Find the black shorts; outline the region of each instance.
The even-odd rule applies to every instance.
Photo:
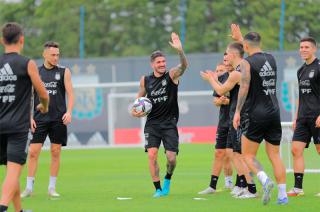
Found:
[[[215,148],[217,149],[221,149],[232,148],[232,146],[228,146],[227,139],[228,137],[229,127],[220,127],[218,126],[216,134],[216,143]]]
[[[66,146],[67,144],[67,126],[62,123],[64,122],[60,121],[57,121],[53,122],[36,122],[37,127],[36,128],[34,133],[33,134],[33,139],[31,140],[31,144],[36,143],[44,143],[46,139],[46,138],[48,134],[51,143],[57,144],[61,144],[62,146]]]
[[[6,165],[8,161],[23,165],[26,163],[27,154],[28,152],[28,147],[31,136],[32,135],[28,132],[25,132],[21,133],[16,133],[0,134],[0,165]]]
[[[296,122],[296,127],[294,131],[293,139],[291,140],[295,141],[299,141],[303,142],[307,144],[306,148],[308,148],[311,141],[311,138],[313,138],[314,144],[320,144],[320,128],[316,128],[315,125],[315,124],[317,117],[313,118],[298,118]]]
[[[247,115],[241,115],[241,123],[240,127],[242,135],[243,135],[250,140],[255,142],[260,143],[264,140],[269,143],[273,145],[280,145],[282,135],[282,131],[280,117],[277,119],[258,121],[254,120]]]
[[[152,147],[159,148],[162,140],[164,148],[166,151],[170,151],[178,153],[179,151],[179,137],[176,120],[171,120],[173,121],[168,121],[158,124],[146,124],[144,129],[145,141],[145,147],[146,153],[149,148],[154,148]]]
[[[233,152],[237,152],[237,153],[241,154],[241,138],[239,136],[239,130],[235,130],[233,126],[231,125],[229,128],[227,143],[228,146],[231,146],[231,149],[233,149]]]

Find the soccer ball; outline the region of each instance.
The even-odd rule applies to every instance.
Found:
[[[151,100],[145,97],[141,97],[136,99],[133,105],[133,108],[137,111],[135,112],[140,112],[142,111],[147,115],[151,112],[152,108],[152,104]]]

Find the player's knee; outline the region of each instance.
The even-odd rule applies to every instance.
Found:
[[[51,156],[54,158],[59,158],[60,156],[60,154],[61,150],[57,148],[53,148],[52,150],[51,148]]]
[[[292,145],[291,151],[293,156],[296,157],[302,156],[303,150],[302,151],[299,147],[293,146]]]
[[[176,165],[176,158],[174,157],[168,157],[167,160],[169,164],[169,165],[174,166]]]
[[[157,154],[156,153],[148,152],[148,157],[150,161],[154,161],[157,160]]]
[[[32,159],[37,159],[40,153],[41,152],[36,149],[30,148],[29,151],[29,158]]]
[[[225,151],[223,150],[221,150],[217,149],[215,153],[215,159],[219,159],[220,160],[224,159],[225,155]]]

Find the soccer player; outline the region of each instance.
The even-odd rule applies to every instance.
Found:
[[[311,37],[307,37],[300,40],[300,56],[305,62],[298,71],[297,74],[299,86],[299,102],[296,116],[293,127],[294,131],[292,146],[292,150],[294,167],[294,179],[295,183],[293,188],[288,192],[288,196],[299,196],[304,194],[302,184],[303,184],[304,166],[304,160],[303,153],[305,148],[308,148],[312,137],[318,153],[320,154],[320,78],[320,60],[315,56],[317,49],[317,44],[315,39]]]
[[[280,156],[279,147],[282,134],[279,105],[276,95],[277,66],[274,57],[270,54],[262,52],[261,47],[261,36],[256,32],[249,32],[243,39],[244,50],[249,56],[240,62],[241,78],[237,104],[233,122],[234,128],[238,128],[240,124],[240,112],[241,114],[241,128],[242,134],[241,138],[242,148],[242,152],[245,158],[245,162],[253,173],[256,174],[263,187],[262,203],[266,204],[270,201],[270,197],[274,184],[264,171],[261,165],[256,158],[256,155],[260,144],[264,139],[266,142],[266,152],[272,164],[276,180],[278,184],[278,204],[287,204],[288,200],[286,192],[286,177],[285,168]],[[241,33],[239,27],[235,30]]]
[[[227,55],[226,60],[233,66],[234,70],[230,72],[228,79],[222,84],[217,80],[217,74],[214,72],[200,72],[203,79],[207,80],[219,95],[222,95],[230,91],[230,110],[229,114],[230,124],[232,122],[236,107],[238,94],[239,86],[241,75],[239,71],[239,65],[244,53],[242,44],[235,42],[230,44],[229,44],[226,51]],[[248,167],[247,167],[241,154],[241,145],[239,136],[237,131],[233,128],[232,124],[229,125],[228,142],[232,143],[233,151],[233,162],[236,169],[240,178],[240,189],[235,189],[231,194],[238,198],[253,198],[257,197],[256,187],[249,173]],[[248,191],[246,188],[248,185]],[[249,182],[249,184],[246,183]]]
[[[224,95],[220,96],[215,92],[213,93],[214,98],[213,102],[215,106],[220,107],[219,114],[219,120],[217,129],[216,140],[214,159],[212,166],[212,173],[210,181],[209,187],[204,190],[199,192],[198,194],[211,194],[216,192],[216,187],[220,173],[226,160],[225,159],[226,155],[227,141],[228,133],[230,124],[229,119],[229,97]],[[222,63],[217,65],[216,71],[219,76],[219,81],[222,83],[226,81],[228,77],[229,73],[225,71],[227,67]],[[231,187],[233,183],[226,185],[227,189]],[[226,184],[230,180],[226,178]],[[232,173],[231,178],[232,180]]]
[[[2,28],[2,41],[5,53],[0,56],[0,165],[7,165],[6,176],[2,185],[2,191],[0,203],[0,212],[7,212],[8,204],[12,201],[16,211],[23,211],[21,208],[20,189],[19,180],[23,165],[25,164],[27,156],[27,147],[29,140],[30,117],[31,107],[32,85],[38,94],[40,103],[35,107],[42,113],[48,112],[48,105],[49,97],[39,75],[36,63],[28,58],[20,55],[24,45],[24,37],[22,27],[16,23],[6,23]]]
[[[38,161],[38,158],[43,144],[48,134],[51,142],[51,156],[50,177],[48,189],[48,194],[52,197],[57,197],[61,196],[56,191],[56,182],[59,170],[60,160],[61,146],[66,146],[67,142],[67,125],[71,122],[74,99],[71,78],[71,73],[69,69],[58,65],[60,53],[59,50],[59,44],[55,42],[49,41],[44,44],[44,49],[43,54],[44,60],[44,64],[39,67],[41,77],[44,84],[48,91],[50,98],[49,112],[44,115],[36,111],[35,111],[34,116],[31,120],[31,127],[33,135],[29,149],[28,171],[27,182],[25,191],[21,195],[22,198],[32,195]],[[68,100],[66,105],[66,95]],[[37,103],[37,99],[35,99],[35,103]]]
[[[150,173],[156,190],[154,197],[164,196],[169,194],[172,175],[176,166],[176,157],[178,153],[179,135],[178,136],[177,124],[179,116],[179,111],[177,97],[179,79],[184,73],[188,65],[179,37],[176,33],[172,33],[171,36],[172,41],[168,43],[177,51],[180,58],[180,64],[177,66],[167,71],[165,55],[161,51],[156,51],[151,54],[151,66],[154,72],[147,76],[142,76],[140,82],[140,89],[137,96],[137,98],[147,96],[152,102],[152,111],[148,115],[144,130],[146,145],[145,143],[145,148],[148,153]],[[167,173],[164,180],[163,188],[162,190],[159,175],[159,166],[157,161],[158,151],[161,141],[162,141],[166,152],[167,162]],[[137,112],[133,107],[132,111],[132,115],[136,117],[140,117],[144,116],[143,112]]]

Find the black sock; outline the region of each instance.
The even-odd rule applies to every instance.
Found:
[[[236,181],[235,186],[241,187],[240,186],[240,176],[238,174],[236,177]]]
[[[294,187],[297,188],[302,189],[303,179],[304,174],[302,173],[294,173],[295,181],[295,183]]]
[[[162,189],[160,183],[160,181],[156,181],[158,182],[153,182],[154,185],[156,190],[160,189],[161,191]]]
[[[6,212],[8,208],[7,206],[1,205],[0,206],[0,212]]]
[[[167,173],[165,177],[165,179],[171,180],[172,174]]]
[[[217,182],[218,180],[218,176],[212,175],[211,176],[210,187],[214,189],[216,189]]]
[[[256,185],[254,184],[248,184],[248,191],[253,194],[255,194],[257,192],[256,187]]]
[[[246,175],[242,175],[240,176],[241,182],[241,186],[239,187],[246,188],[247,186],[247,182],[245,176]]]

